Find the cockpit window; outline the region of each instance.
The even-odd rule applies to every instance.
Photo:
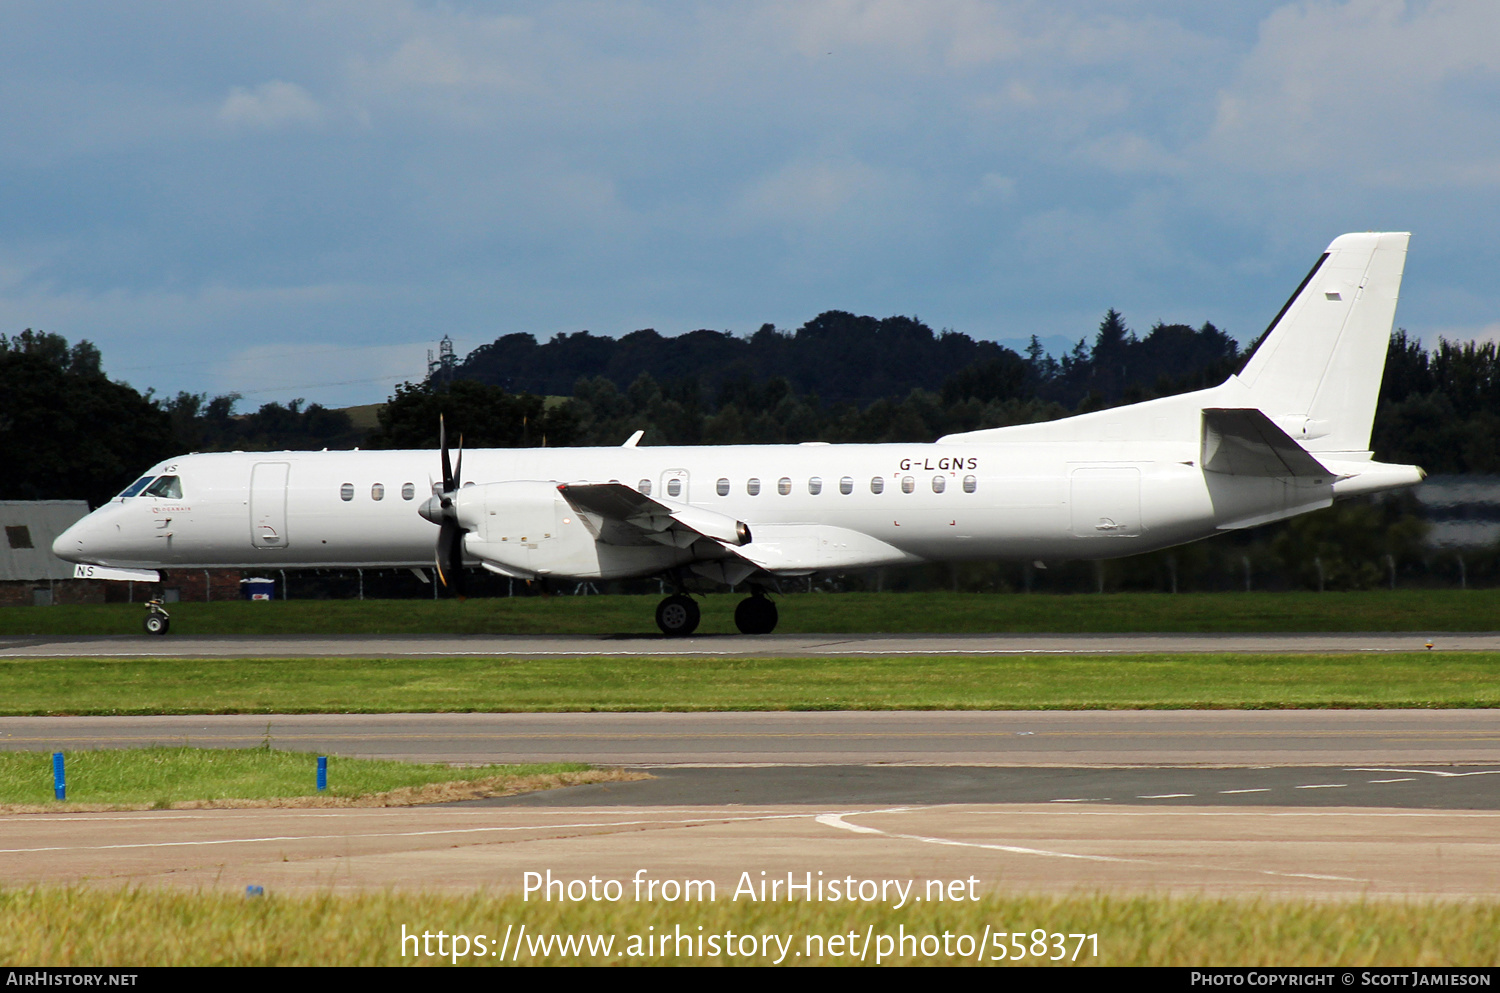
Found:
[[[159,478],[145,490],[145,495],[169,499],[182,499],[182,493],[180,477],[169,475]]]
[[[119,494],[119,498],[126,498],[138,495],[153,478],[149,475],[140,478]]]

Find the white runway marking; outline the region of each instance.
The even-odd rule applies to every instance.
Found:
[[[1172,868],[1224,872],[1233,872],[1327,881],[1370,882],[1359,878],[1322,874],[1299,873],[1197,864],[1179,864],[1147,859],[1074,853],[982,842],[974,842],[886,831],[848,822],[844,818],[857,815],[851,814],[826,815],[816,818],[817,822],[828,826],[861,834],[877,834],[892,838],[942,846],[973,848],[1025,855],[1106,863],[1151,865]],[[899,812],[895,811],[871,811],[867,814]]]
[[[71,846],[65,845],[10,849],[0,849],[0,854],[24,854],[65,851],[91,851],[211,846],[299,841],[421,837],[486,833],[570,829],[632,827],[658,825],[678,825],[797,819],[806,818],[813,815],[799,813],[740,816],[710,816],[673,819],[654,819],[462,828],[399,832],[367,832],[336,834],[303,834],[180,841]]]
[[[1430,775],[1447,778],[1459,778],[1471,776],[1490,775],[1500,775],[1500,770],[1482,770],[1466,772],[1451,772],[1439,770],[1421,769],[1387,768],[1366,768],[1362,767],[1350,769],[1350,771],[1382,772]]]

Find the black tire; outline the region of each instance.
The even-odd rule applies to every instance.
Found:
[[[751,596],[740,602],[735,609],[735,623],[740,632],[746,634],[768,634],[774,630],[779,619],[776,605],[764,596]]]
[[[148,614],[144,621],[144,629],[148,634],[159,635],[164,635],[168,633],[170,622],[170,618],[156,614]]]
[[[700,611],[696,602],[686,595],[679,594],[663,599],[656,609],[656,621],[661,631],[668,637],[678,637],[691,635],[696,629],[700,621]]]

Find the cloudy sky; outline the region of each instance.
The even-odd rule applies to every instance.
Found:
[[[100,344],[109,373],[142,389],[245,393],[247,406],[299,396],[330,405],[374,402],[424,371],[426,350],[448,332],[463,353],[506,332],[752,330],[767,322],[792,329],[824,309],[912,315],[980,338],[1077,340],[1114,306],[1142,333],[1157,321],[1214,322],[1244,341],[1259,333],[1326,243],[1348,229],[1414,232],[1398,322],[1426,340],[1500,333],[1500,5],[1491,0],[1306,2],[873,0],[435,3],[390,0],[140,3],[7,0],[0,8],[0,333],[33,327]]]

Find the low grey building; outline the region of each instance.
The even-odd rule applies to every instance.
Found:
[[[49,500],[45,501],[0,501],[0,523],[5,537],[0,543],[0,605],[49,605],[53,603],[103,603],[105,598],[103,581],[73,579],[74,565],[52,555],[52,544],[61,533],[89,512],[87,502],[80,500]]]

